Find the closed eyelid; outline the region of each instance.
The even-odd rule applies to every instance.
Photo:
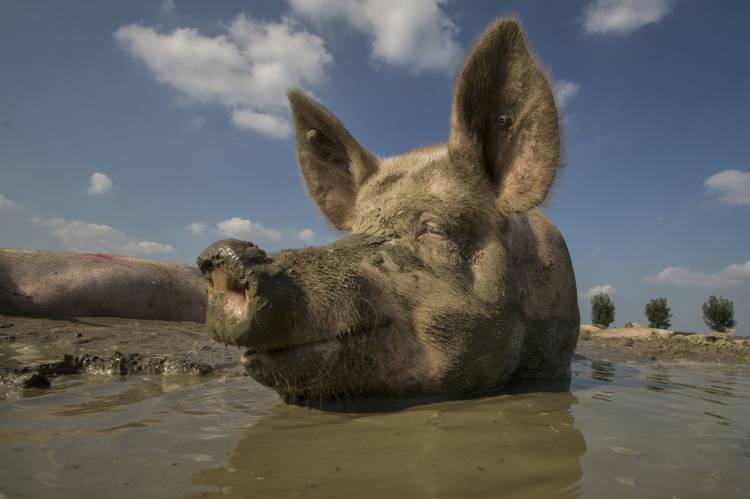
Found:
[[[446,232],[444,228],[439,224],[431,221],[423,221],[417,233],[418,238],[426,235],[431,237],[442,238],[446,236]]]

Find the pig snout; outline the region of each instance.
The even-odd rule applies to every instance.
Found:
[[[228,344],[247,346],[260,349],[270,346],[272,339],[268,337],[268,332],[278,328],[284,319],[283,315],[276,312],[281,304],[278,298],[284,294],[283,284],[279,278],[279,270],[265,252],[253,243],[234,239],[225,239],[212,244],[198,257],[197,262],[207,284],[208,296],[208,304],[206,322],[208,333],[214,340]]]

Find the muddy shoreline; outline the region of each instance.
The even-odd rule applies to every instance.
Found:
[[[202,323],[92,317],[53,319],[0,315],[0,386],[7,389],[46,388],[55,377],[72,374],[115,375],[135,375],[148,374],[204,376],[222,373],[242,374],[238,361],[239,355],[237,349],[216,343],[207,337]]]
[[[203,323],[177,322],[94,317],[50,319],[0,315],[0,387],[6,390],[46,388],[59,376],[71,374],[118,375],[139,375],[144,374],[206,376],[219,374],[244,375],[238,361],[238,349],[213,342],[205,333]],[[715,335],[656,334],[640,337],[615,337],[593,333],[581,333],[575,354],[588,358],[647,363],[689,361],[730,364],[750,364],[750,338]]]
[[[726,364],[750,364],[750,338],[729,336],[720,334],[698,334],[674,333],[668,336],[655,334],[644,337],[602,337],[595,334],[580,334],[575,353],[591,358],[600,359],[606,357],[615,361],[646,362],[661,362],[665,363],[685,361]]]

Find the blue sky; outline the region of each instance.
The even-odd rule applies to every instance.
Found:
[[[676,329],[704,330],[699,307],[710,293],[732,298],[741,332],[750,326],[750,37],[747,33],[750,4],[744,0],[715,2],[683,0],[483,1],[388,0],[188,1],[71,2],[4,0],[0,10],[0,246],[121,253],[190,263],[209,242],[230,235],[252,240],[269,249],[325,243],[337,237],[306,195],[297,169],[284,95],[287,86],[303,87],[332,109],[361,143],[383,157],[447,139],[453,75],[465,50],[494,17],[518,13],[532,44],[555,83],[564,123],[565,166],[546,211],[566,237],[576,269],[583,321],[589,321],[589,291],[609,289],[617,305],[616,324],[643,319],[643,304],[652,297],[666,296],[672,305]]]

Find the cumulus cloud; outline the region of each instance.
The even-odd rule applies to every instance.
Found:
[[[235,217],[216,224],[216,232],[223,236],[247,240],[260,239],[276,242],[281,240],[282,234],[281,230],[269,229],[256,222],[238,217]]]
[[[559,108],[563,108],[566,104],[569,101],[577,95],[581,87],[576,83],[565,80],[558,80],[554,82],[553,89],[555,99]]]
[[[685,267],[679,267],[673,266],[667,267],[654,276],[645,276],[644,282],[650,284],[667,284],[679,286],[697,287],[718,288],[736,286],[745,283],[750,282],[750,259],[744,263],[738,264],[731,264],[727,266],[721,271],[717,273],[707,273],[703,271],[695,271]]]
[[[356,29],[365,33],[372,38],[371,48],[372,58],[386,63],[406,67],[415,72],[452,70],[458,61],[463,49],[455,38],[458,31],[457,25],[440,9],[445,0],[345,0],[289,0],[294,12],[319,22],[340,19]]]
[[[0,209],[5,208],[13,208],[17,206],[18,206],[18,204],[2,194],[0,194]]]
[[[206,234],[208,230],[208,224],[201,222],[194,222],[184,227],[184,229],[191,233],[195,235],[201,236]]]
[[[272,114],[256,112],[250,109],[240,109],[232,112],[231,117],[232,123],[237,127],[241,129],[253,130],[265,135],[275,138],[283,138],[291,135],[291,125],[287,119]]]
[[[302,241],[310,241],[314,239],[316,234],[315,233],[312,229],[307,228],[298,232],[296,235],[297,238]]]
[[[750,204],[750,173],[734,169],[728,169],[711,176],[703,182],[706,187],[708,192],[718,196],[718,201],[723,204],[732,205],[745,205]]]
[[[127,236],[123,233],[107,225],[90,223],[79,221],[69,221],[58,217],[48,218],[34,217],[31,222],[47,227],[66,249],[79,252],[101,252],[128,255],[146,256],[176,252],[175,248],[171,245],[148,241],[137,241]]]
[[[659,22],[671,12],[674,4],[674,0],[595,0],[584,8],[585,30],[589,33],[629,33],[645,25]]]
[[[333,60],[320,37],[299,29],[293,21],[285,18],[278,22],[261,22],[240,14],[225,29],[225,33],[212,37],[202,35],[195,28],[178,28],[171,32],[163,33],[154,28],[136,24],[122,26],[114,34],[115,39],[135,57],[143,62],[157,80],[177,90],[183,97],[202,104],[219,104],[231,112],[233,123],[240,128],[254,131],[276,138],[289,136],[291,129],[288,123],[286,93],[288,88],[315,86],[326,78],[326,69]]]
[[[100,195],[106,193],[110,191],[113,185],[111,178],[107,175],[103,173],[99,172],[94,172],[90,178],[88,190],[89,193],[95,195]]]
[[[201,222],[195,222],[184,227],[185,230],[197,236],[203,236],[209,233],[222,237],[228,237],[266,243],[278,243],[284,241],[297,241],[308,242],[314,240],[317,235],[311,228],[300,229],[290,228],[276,229],[267,227],[260,223],[252,220],[240,217],[234,217],[217,223],[211,229],[208,224]]]
[[[605,293],[612,296],[616,293],[616,289],[612,285],[608,284],[604,284],[602,285],[595,285],[585,292],[581,293],[580,292],[580,296],[587,299],[590,299],[598,294]]]

